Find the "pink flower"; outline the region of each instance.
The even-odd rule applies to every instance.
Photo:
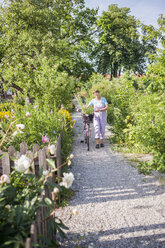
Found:
[[[61,108],[62,109],[64,109],[64,105],[62,103]]]
[[[7,118],[7,120],[10,116],[6,114],[5,113],[5,118]]]
[[[49,138],[45,136],[42,137],[42,142],[45,143],[49,143]]]
[[[0,177],[0,184],[3,183],[10,183],[10,177],[9,179],[8,175],[4,174]]]

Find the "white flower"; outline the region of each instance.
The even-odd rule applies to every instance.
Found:
[[[15,137],[18,133],[25,133],[19,129],[17,130],[19,131],[16,131],[11,135]]]
[[[18,124],[16,125],[17,129],[22,129],[22,131],[25,127],[25,125],[23,124]]]
[[[12,136],[16,136],[18,133],[16,130],[12,135]]]
[[[27,117],[30,117],[32,115],[28,112],[27,111],[25,116]]]
[[[74,180],[74,176],[73,173],[69,172],[71,173],[63,173],[64,177],[62,179],[62,183],[61,181],[60,186],[64,186],[66,188],[70,188],[71,187]]]
[[[52,156],[53,155],[54,155],[56,150],[56,146],[54,145],[50,145],[48,146],[48,150]]]
[[[24,172],[29,169],[31,160],[25,155],[21,155],[21,157],[16,161],[15,162],[15,169],[20,172]]]
[[[72,159],[74,158],[74,155],[72,154],[70,154],[69,158]]]
[[[38,108],[38,105],[36,105],[35,104],[34,109]]]
[[[8,175],[4,174],[3,174],[0,179],[0,182],[3,183],[10,183],[10,179]]]
[[[59,193],[59,189],[56,187],[54,187],[53,192],[54,194],[58,194]]]
[[[42,195],[43,196],[45,196],[45,190],[43,190]]]
[[[44,170],[43,173],[44,176],[47,176],[49,174],[49,170]]]
[[[77,209],[76,208],[72,210],[72,215],[77,215],[79,213]]]
[[[71,164],[71,160],[68,161],[68,166],[72,165]]]
[[[7,204],[5,207],[9,210],[10,210],[11,206],[12,205]]]

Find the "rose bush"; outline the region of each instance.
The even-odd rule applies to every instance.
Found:
[[[56,206],[56,196],[62,192],[61,187],[54,182],[47,181],[47,179],[53,171],[58,170],[54,167],[50,172],[50,168],[47,170],[40,169],[38,177],[30,172],[33,162],[27,156],[23,155],[15,161],[15,167],[10,175],[11,176],[2,175],[0,179],[0,213],[1,211],[0,220],[0,247],[4,247],[9,248],[16,247],[20,248],[25,246],[26,239],[30,234],[30,226],[35,219],[37,209],[41,206],[47,208],[47,216],[49,216],[55,212]],[[63,230],[68,228],[56,217],[50,218],[49,229],[55,233],[59,231],[60,235],[64,235]],[[67,188],[71,187],[75,176],[71,173],[65,173],[62,179],[62,186]],[[55,195],[54,202],[51,198],[43,197],[45,194],[45,187],[48,187],[51,192]],[[45,238],[45,242],[46,248],[54,244],[55,245],[54,241],[49,240]],[[48,159],[48,165],[50,162]],[[39,244],[34,244],[37,246]],[[64,163],[67,164],[67,161]]]

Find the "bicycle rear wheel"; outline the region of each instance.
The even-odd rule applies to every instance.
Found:
[[[86,136],[87,140],[87,149],[89,152],[89,124],[87,127],[87,138]]]

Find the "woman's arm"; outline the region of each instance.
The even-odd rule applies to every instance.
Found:
[[[108,108],[108,104],[106,104],[104,108],[100,109],[101,112],[108,110],[109,106]]]
[[[94,103],[94,99],[92,99],[87,106],[88,107],[90,107],[94,105],[93,101]]]

